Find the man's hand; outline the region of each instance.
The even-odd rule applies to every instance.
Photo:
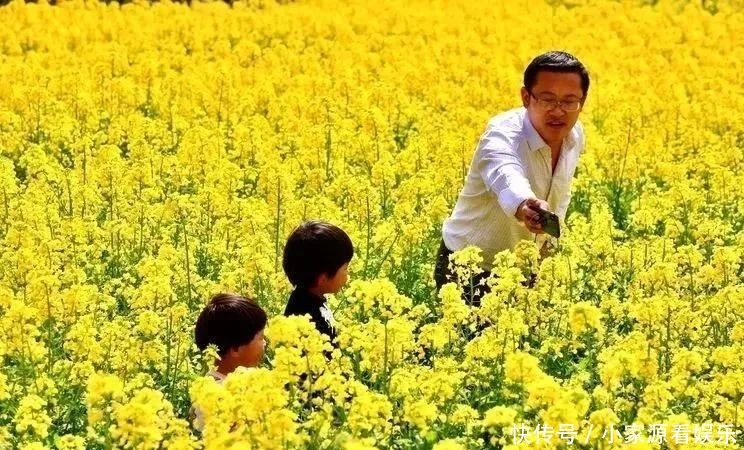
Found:
[[[546,201],[534,198],[530,198],[522,202],[517,209],[515,215],[517,219],[523,222],[530,232],[538,234],[543,233],[542,227],[540,223],[540,217],[536,210],[538,208],[545,210],[549,210],[549,205]]]

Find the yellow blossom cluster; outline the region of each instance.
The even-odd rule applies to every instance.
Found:
[[[409,1],[268,0],[180,2],[12,1],[0,8],[0,326],[0,449],[408,449],[443,450],[569,448],[566,437],[576,437],[576,448],[705,449],[741,447],[744,398],[744,5],[740,0],[694,1],[681,0]],[[518,106],[524,68],[535,55],[559,48],[576,55],[590,69],[591,85],[581,116],[588,142],[575,175],[565,230],[555,249],[543,255],[531,241],[496,255],[480,306],[469,306],[460,297],[484,258],[477,248],[466,248],[451,257],[457,280],[436,293],[432,275],[443,222],[458,196],[478,138],[491,115]],[[334,346],[304,317],[280,317],[291,288],[282,271],[281,256],[286,236],[302,219],[327,219],[347,231],[355,245],[348,286],[329,299],[339,336]],[[193,334],[195,320],[208,298],[223,290],[254,297],[269,314],[267,357],[260,368],[240,368],[219,383],[207,375],[215,355],[197,352]],[[190,421],[193,407],[199,410],[203,429]]]

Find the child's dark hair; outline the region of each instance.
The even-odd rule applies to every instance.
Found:
[[[285,246],[283,256],[283,269],[291,284],[297,287],[311,287],[315,284],[317,277],[324,273],[329,277],[333,277],[341,266],[349,262],[353,255],[353,246],[348,234],[338,227],[329,223],[318,221],[307,221],[298,226],[290,235]]]
[[[251,342],[258,332],[264,329],[267,323],[267,316],[263,309],[252,299],[229,293],[219,293],[214,296],[200,314],[196,322],[195,331],[195,339],[197,347],[202,351],[210,344],[216,345],[219,357],[222,357],[231,349]]]

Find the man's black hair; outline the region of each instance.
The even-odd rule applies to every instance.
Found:
[[[530,92],[537,80],[537,76],[540,71],[556,72],[563,73],[577,73],[580,77],[584,100],[587,95],[590,83],[589,74],[585,67],[579,60],[569,53],[561,51],[550,51],[535,57],[525,70],[524,75],[524,85]]]

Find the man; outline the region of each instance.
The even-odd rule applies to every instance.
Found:
[[[473,278],[470,286],[475,286],[490,274],[494,256],[501,251],[514,248],[521,239],[532,239],[542,246],[546,240],[536,208],[552,211],[564,222],[570,199],[570,189],[573,175],[585,142],[583,128],[578,119],[586,99],[589,86],[589,75],[583,64],[570,54],[558,51],[551,51],[538,56],[529,64],[524,73],[524,85],[521,89],[522,107],[499,114],[491,119],[476,148],[464,185],[451,215],[443,224],[442,238],[434,274],[437,289],[450,280],[449,255],[469,245],[479,247],[484,260],[482,272]],[[482,288],[475,292],[466,291],[465,297],[471,303],[479,305]]]

